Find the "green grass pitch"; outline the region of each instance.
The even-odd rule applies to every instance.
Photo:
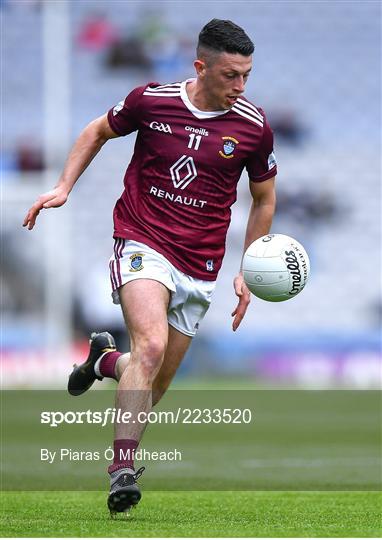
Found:
[[[254,392],[170,392],[163,401],[164,410],[175,410],[176,406],[251,407],[255,413],[252,424],[181,425],[151,424],[145,435],[144,446],[151,449],[180,448],[184,455],[181,463],[145,463],[147,470],[142,478],[143,499],[129,517],[119,514],[115,520],[110,519],[106,504],[107,492],[106,461],[56,462],[50,465],[40,460],[40,448],[102,449],[112,441],[112,426],[101,428],[91,425],[70,425],[52,428],[38,422],[41,410],[101,410],[113,403],[114,391],[89,392],[74,402],[66,392],[10,392],[3,395],[2,450],[2,537],[378,537],[382,534],[382,509],[380,445],[381,426],[380,394],[376,392],[292,392],[261,390]]]
[[[119,516],[113,520],[109,517],[105,502],[106,493],[98,492],[8,492],[1,495],[2,515],[1,536],[6,537],[245,537],[379,537],[381,533],[381,517],[382,500],[381,493],[373,492],[145,492],[142,501],[129,517]]]

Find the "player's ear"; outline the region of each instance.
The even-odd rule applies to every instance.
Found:
[[[197,76],[203,78],[205,73],[206,67],[205,61],[198,59],[194,61],[194,65],[196,72]]]

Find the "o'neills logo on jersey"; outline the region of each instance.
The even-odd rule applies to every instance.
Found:
[[[221,150],[220,149],[219,153],[223,158],[230,159],[234,157],[233,153],[235,149],[237,144],[240,142],[233,137],[229,136],[224,136],[223,138],[222,136],[223,144],[223,151]]]
[[[160,131],[166,133],[172,134],[172,131],[170,125],[166,123],[162,123],[154,121],[150,123],[149,127],[154,130]]]
[[[208,136],[209,134],[209,132],[204,128],[195,128],[191,126],[185,126],[184,130],[191,132],[195,134],[203,135],[204,136]]]

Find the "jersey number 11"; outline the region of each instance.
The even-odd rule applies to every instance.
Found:
[[[201,135],[196,135],[193,133],[189,135],[189,141],[188,148],[190,149],[194,148],[196,150],[200,149],[199,148],[202,137]]]

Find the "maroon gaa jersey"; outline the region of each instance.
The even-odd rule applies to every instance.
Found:
[[[114,236],[142,242],[164,255],[179,270],[195,278],[212,281],[216,279],[224,255],[226,236],[231,217],[231,206],[236,201],[237,184],[242,172],[246,167],[250,181],[261,182],[275,176],[277,168],[273,150],[273,135],[263,111],[256,107],[243,97],[239,98],[230,110],[207,112],[195,108],[187,97],[186,87],[186,82],[161,85],[154,83],[134,89],[126,98],[108,112],[108,121],[113,131],[121,137],[137,130],[134,152],[124,178],[124,190],[114,209]]]

